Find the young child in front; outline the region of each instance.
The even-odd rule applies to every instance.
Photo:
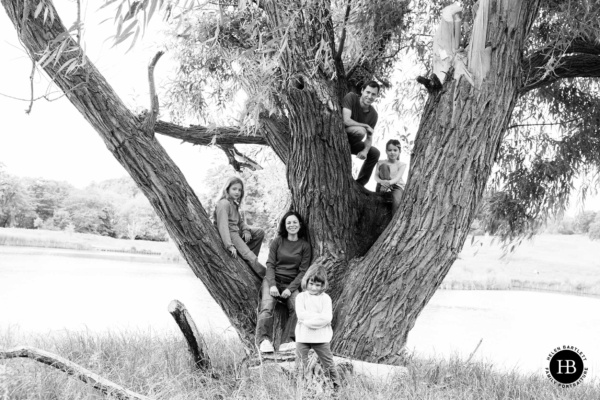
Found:
[[[392,139],[387,142],[386,147],[387,160],[379,161],[374,176],[377,183],[376,190],[378,192],[392,192],[393,202],[392,208],[394,213],[398,210],[405,184],[402,178],[406,169],[406,164],[400,161],[400,156],[401,146],[399,141],[395,139]]]
[[[327,273],[322,267],[310,267],[302,281],[302,292],[296,297],[296,314],[298,319],[295,331],[296,337],[296,362],[298,367],[302,366],[302,374],[304,374],[308,361],[308,353],[311,348],[315,351],[327,376],[331,379],[335,388],[339,387],[339,377],[333,359],[333,355],[330,348],[330,343],[333,334],[331,325],[332,317],[332,300],[325,292],[327,288]]]

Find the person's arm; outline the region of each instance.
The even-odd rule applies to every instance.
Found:
[[[367,130],[367,134],[366,138],[363,143],[364,143],[364,149],[360,152],[364,152],[366,157],[366,155],[369,151],[372,145],[372,141],[373,129],[369,127],[371,131]]]
[[[399,167],[398,173],[397,173],[395,177],[390,180],[390,183],[391,185],[396,184],[401,181],[407,166],[405,163],[401,163]]]
[[[270,288],[276,286],[275,273],[275,269],[277,261],[277,251],[281,242],[281,237],[279,236],[273,240],[270,246],[268,260],[267,258],[266,278],[268,282]]]
[[[292,282],[288,285],[287,289],[292,293],[297,290],[300,285],[305,274],[309,267],[311,258],[311,246],[305,241],[303,241],[302,253],[299,268],[299,273]]]
[[[308,314],[305,305],[305,293],[301,293],[296,297],[295,304],[295,311],[298,323],[303,323],[303,322],[306,318]]]
[[[351,109],[347,108],[343,108],[343,120],[345,127],[349,127],[354,126],[364,127],[367,131],[372,133],[373,129],[367,124],[358,122],[352,119],[351,117],[352,113]]]
[[[224,244],[227,249],[234,247],[230,236],[229,227],[229,218],[228,213],[230,205],[228,201],[218,201],[216,207],[216,222],[219,233]]]
[[[331,324],[332,318],[332,305],[331,298],[326,294],[322,294],[323,310],[319,313],[310,313],[310,315],[305,315],[304,317],[303,324],[308,327],[312,329],[318,329],[323,328]]]
[[[250,233],[250,228],[247,224],[245,219],[245,215],[240,209],[238,205],[239,224],[240,231],[243,233],[248,232],[246,233]]]

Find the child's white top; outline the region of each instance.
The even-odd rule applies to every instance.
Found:
[[[312,295],[306,291],[300,293],[296,298],[295,310],[298,320],[295,331],[296,338],[296,342],[303,343],[327,343],[331,341],[333,334],[331,325],[332,317],[332,302],[330,297],[325,293],[317,295]]]

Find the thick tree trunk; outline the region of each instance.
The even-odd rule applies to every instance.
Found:
[[[446,82],[441,92],[429,97],[421,122],[411,160],[410,173],[401,207],[390,225],[361,261],[351,268],[343,294],[337,302],[335,311],[334,350],[342,354],[357,355],[366,361],[393,363],[399,362],[402,349],[417,317],[437,289],[461,250],[496,157],[502,136],[505,131],[517,99],[520,82],[521,48],[538,9],[538,1],[526,2],[507,0],[496,2],[495,10],[491,13],[487,36],[493,49],[491,69],[481,90],[475,89],[464,80]]]
[[[194,272],[202,281],[211,295],[223,309],[242,339],[250,346],[253,341],[256,317],[256,309],[259,280],[243,261],[232,259],[224,247],[218,234],[207,214],[181,172],[152,134],[143,130],[143,120],[132,114],[89,60],[85,67],[74,71],[67,77],[57,71],[66,61],[78,56],[76,52],[63,52],[59,60],[46,66],[45,71],[66,94],[69,99],[101,136],[109,150],[128,172],[151,203],[181,253]],[[19,34],[21,40],[32,58],[38,60],[48,46],[52,47],[58,45],[49,43],[66,30],[59,18],[44,24],[43,18],[33,19],[34,8],[28,7],[28,15],[22,16],[26,0],[1,0],[3,5]],[[68,47],[78,46],[72,39]],[[49,1],[47,7],[54,6]]]

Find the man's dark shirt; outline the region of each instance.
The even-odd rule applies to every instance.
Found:
[[[378,120],[378,115],[376,111],[373,106],[369,106],[369,112],[364,112],[360,104],[360,96],[354,93],[350,92],[344,98],[342,102],[342,107],[351,110],[351,119],[355,121],[360,123],[364,123],[370,126],[374,129],[376,124]]]

